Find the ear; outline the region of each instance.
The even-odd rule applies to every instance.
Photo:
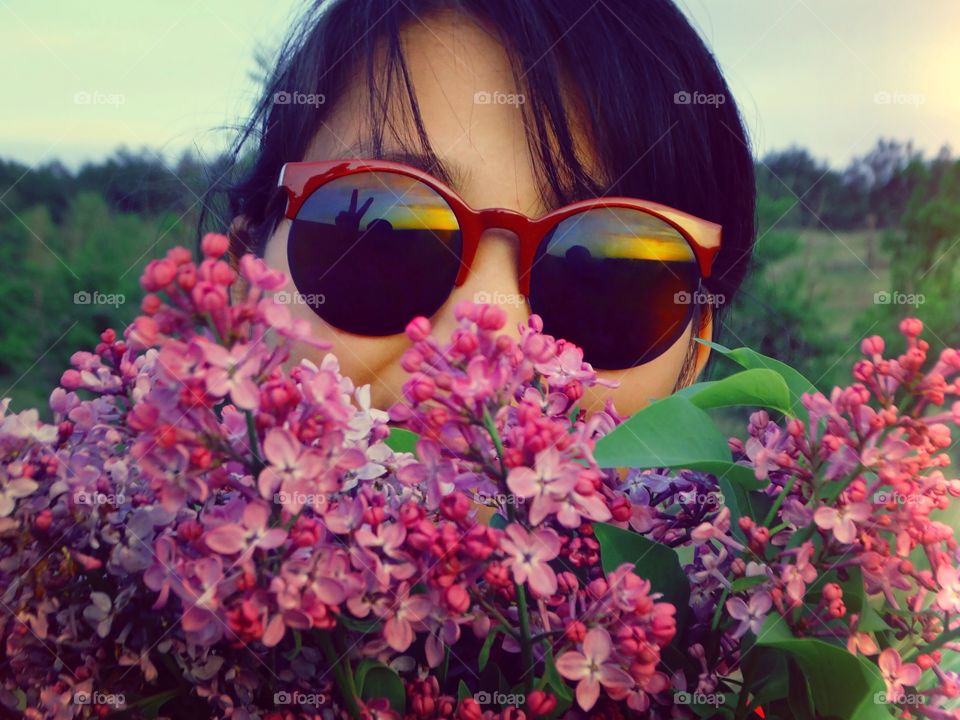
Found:
[[[707,304],[704,317],[696,337],[706,340],[712,340],[713,336],[713,313],[712,306]],[[701,343],[696,343],[697,347],[694,374],[694,379],[699,378],[700,374],[704,368],[710,356],[712,349],[708,346]]]
[[[237,274],[237,280],[230,286],[230,304],[238,303],[248,292],[248,283],[239,273],[239,258],[252,247],[249,226],[246,216],[240,215],[233,219],[228,231],[229,244],[226,259],[230,266]]]
[[[229,249],[227,253],[226,259],[231,268],[237,273],[237,278],[231,286],[229,291],[231,304],[237,304],[241,299],[247,295],[249,289],[247,281],[239,272],[239,258],[233,250]]]

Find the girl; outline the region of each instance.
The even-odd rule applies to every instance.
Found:
[[[233,256],[253,251],[292,278],[285,294],[295,315],[311,320],[316,335],[330,341],[344,371],[358,385],[370,383],[374,406],[387,407],[400,398],[405,324],[418,315],[429,316],[439,337],[446,337],[456,323],[453,309],[462,299],[501,304],[513,328],[533,311],[543,318],[545,332],[573,341],[613,387],[590,390],[582,405],[597,410],[610,398],[624,415],[695,380],[710,353],[696,338],[711,339],[746,272],[753,244],[755,192],[752,155],[741,118],[715,59],[671,0],[332,0],[317,3],[293,29],[254,113],[233,150],[239,176],[227,182]]]

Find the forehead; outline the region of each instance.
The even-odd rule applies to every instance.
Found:
[[[527,135],[527,124],[532,122],[522,82],[517,84],[509,54],[493,33],[466,15],[447,11],[408,22],[401,31],[401,48],[429,145],[441,163],[441,168],[421,167],[451,184],[474,207],[507,206],[536,215],[545,211]],[[366,68],[356,68],[353,80],[329,112],[309,145],[305,159],[315,160],[345,157],[375,157],[372,137],[377,123],[383,140],[380,157],[418,165],[420,145],[416,126],[408,105],[402,76],[385,77],[386,61],[374,63],[377,89],[388,100],[385,108],[371,108]],[[592,158],[579,115],[572,109],[569,114],[579,154],[590,168]],[[510,193],[512,202],[503,205],[505,193]],[[578,105],[570,94],[570,108]]]

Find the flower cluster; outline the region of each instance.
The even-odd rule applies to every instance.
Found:
[[[635,500],[652,508],[638,531],[672,547],[692,547],[694,560],[686,569],[691,582],[691,624],[684,642],[692,659],[702,667],[695,690],[702,693],[732,692],[726,681],[736,672],[751,673],[744,637],[778,636],[777,625],[794,638],[815,638],[867,659],[866,675],[882,679],[883,702],[912,717],[959,718],[960,675],[955,670],[960,637],[959,554],[955,531],[943,513],[960,493],[960,480],[943,474],[950,464],[951,426],[960,422],[960,352],[947,348],[926,372],[928,344],[919,337],[923,324],[910,318],[900,323],[907,350],[895,358],[883,358],[884,341],[876,336],[862,341],[863,358],[854,365],[852,386],[834,389],[829,398],[818,392],[801,394],[803,412],[778,423],[764,409],[750,415],[746,440],[730,439],[732,453],[753,470],[757,481],[748,514],[723,492],[715,476],[689,471],[672,472],[664,468],[630,472],[625,487]],[[733,519],[731,509],[742,511]]]
[[[411,377],[404,387],[405,400],[391,408],[391,418],[418,432],[417,457],[430,459],[429,467],[408,466],[400,474],[421,473],[430,508],[441,497],[441,505],[456,497],[469,497],[477,510],[473,522],[486,516],[496,529],[483,528],[495,543],[493,553],[485,559],[480,583],[461,573],[456,578],[477,602],[477,612],[488,611],[505,637],[502,649],[520,651],[522,671],[515,680],[531,685],[548,656],[555,656],[558,675],[576,683],[576,703],[586,711],[596,706],[602,687],[608,700],[626,700],[634,710],[646,710],[652,695],[667,689],[668,679],[659,669],[661,651],[676,635],[675,606],[663,601],[626,563],[604,576],[599,563],[599,545],[593,533],[593,523],[631,517],[631,503],[617,488],[619,474],[599,469],[592,455],[595,441],[620,421],[612,407],[588,417],[576,405],[586,390],[600,382],[577,347],[544,334],[537,315],[519,330],[519,339],[498,333],[506,322],[502,309],[465,302],[454,308],[460,324],[447,345],[439,345],[422,317],[406,330],[412,344],[401,360]]]
[[[419,718],[454,710],[466,718],[488,710],[474,697],[453,697],[421,674],[466,672],[455,656],[474,657],[485,642],[489,653],[522,653],[525,664],[510,681],[526,690],[516,712],[545,717],[557,707],[557,690],[541,687],[544,654],[533,639],[555,641],[560,672],[575,681],[581,706],[593,706],[600,688],[642,704],[644,688],[658,690],[657,651],[673,637],[673,609],[627,568],[604,580],[588,522],[610,518],[614,495],[590,461],[591,438],[609,418],[570,422],[571,404],[596,377],[577,348],[541,334],[533,321],[519,344],[497,334],[505,322],[498,310],[469,305],[459,309],[463,326],[447,347],[436,345],[422,319],[410,325],[413,346],[403,361],[414,372],[406,390],[411,403],[395,407],[392,414],[423,432],[415,456],[387,446],[387,414],[369,407],[369,388],[355,389],[329,354],[319,366],[304,360],[287,370],[292,342],[312,342],[303,323],[269,297],[285,280],[251,255],[239,260],[246,296],[227,302],[238,273],[221,259],[226,238],[210,234],[203,241],[204,260],[197,266],[181,247],[146,266],[142,312],[123,336],[106,330],[94,352],[77,352],[50,399],[55,424],[40,424],[36,410],[4,415],[0,432],[0,576],[4,610],[2,633],[8,698],[30,717],[66,717],[167,703],[207,703],[211,713],[227,717],[260,717],[288,709],[306,717],[321,712],[308,704],[324,697],[330,710],[388,718],[406,710]],[[580,649],[603,654],[604,672],[576,660]],[[400,689],[388,705],[374,679]],[[502,501],[512,512],[492,523],[490,507]],[[277,695],[307,701],[290,708],[276,708]]]
[[[957,379],[960,354],[948,349],[929,371],[918,321],[905,321],[906,353],[886,360],[881,339],[868,338],[851,387],[803,395],[802,408],[780,420],[763,410],[751,414],[746,440],[730,439],[729,477],[700,469],[608,466],[600,448],[633,432],[612,406],[589,415],[579,405],[601,382],[576,345],[545,335],[536,315],[511,336],[500,308],[464,302],[456,307],[457,329],[441,342],[423,317],[409,323],[403,399],[385,412],[371,407],[369,387],[355,388],[329,353],[320,363],[291,360],[294,343],[312,343],[308,325],[270,297],[286,280],[252,255],[226,263],[226,237],[205,236],[199,265],[180,247],[146,266],[142,312],[121,336],[108,329],[92,352],[77,352],[50,398],[53,424],[0,405],[0,659],[0,704],[29,719],[103,716],[120,709],[132,716],[215,716],[240,720],[336,717],[483,720],[598,716],[703,717],[696,697],[742,718],[755,707],[771,665],[803,662],[764,638],[786,636],[869,669],[892,709],[936,720],[960,716],[948,707],[960,688],[948,659],[959,649],[960,580],[956,538],[940,514],[960,492],[960,481],[946,477],[952,426],[960,420]]]

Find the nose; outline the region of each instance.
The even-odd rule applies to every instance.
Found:
[[[527,321],[529,313],[526,297],[521,293],[518,276],[518,239],[515,233],[500,227],[485,230],[480,236],[475,256],[465,281],[454,289],[434,323],[442,338],[457,326],[452,309],[462,300],[495,305],[501,308],[507,315],[506,331],[516,335],[516,326]]]

